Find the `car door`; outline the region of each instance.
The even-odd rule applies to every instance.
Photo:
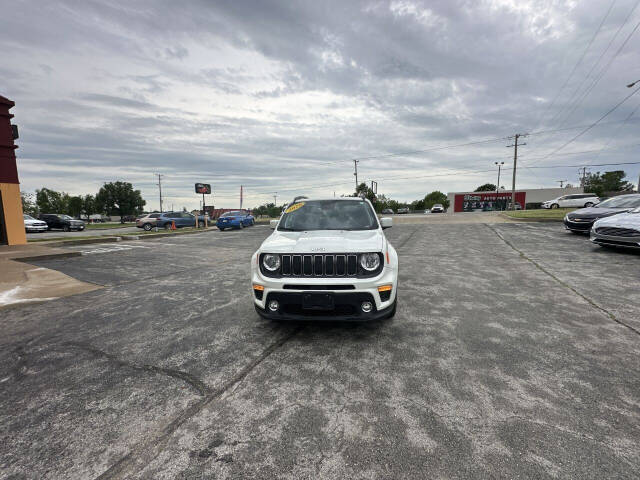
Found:
[[[571,197],[570,195],[566,195],[566,196],[559,197],[557,201],[559,207],[570,207],[573,205],[570,205]]]
[[[192,214],[185,212],[184,212],[180,215],[182,216],[183,226],[191,227],[195,226],[195,218]]]

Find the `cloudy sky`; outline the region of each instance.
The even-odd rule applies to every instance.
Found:
[[[279,203],[297,194],[337,195],[353,192],[353,158],[362,158],[358,164],[359,180],[378,180],[378,191],[400,200],[414,200],[433,190],[462,191],[496,180],[495,160],[513,165],[507,135],[530,132],[520,153],[518,188],[556,187],[558,179],[576,183],[578,167],[548,168],[538,167],[639,161],[640,94],[630,97],[596,126],[569,142],[634,91],[625,85],[640,78],[640,10],[638,0],[540,1],[513,0],[355,1],[91,1],[51,2],[0,0],[1,11],[11,13],[0,18],[0,93],[16,102],[14,122],[20,125],[19,171],[23,190],[32,191],[43,186],[77,194],[94,193],[104,181],[126,180],[141,189],[150,209],[159,207],[155,173],[162,174],[167,204],[197,208],[200,199],[193,191],[193,182],[212,183],[216,207],[237,207],[240,184],[245,186],[245,206],[254,206],[277,197]],[[634,184],[640,173],[640,165],[623,166]],[[510,187],[510,169],[500,183]],[[593,172],[621,167],[592,167]]]

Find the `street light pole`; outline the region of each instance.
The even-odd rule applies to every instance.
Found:
[[[495,204],[497,208],[499,196],[499,189],[500,181],[501,167],[506,162],[497,162],[497,161],[493,163],[498,166],[498,176],[496,188],[496,200]]]
[[[640,82],[640,79],[637,80],[627,85],[627,88],[631,88],[635,86],[636,84]]]

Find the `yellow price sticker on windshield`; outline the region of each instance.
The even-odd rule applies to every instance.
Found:
[[[290,213],[295,211],[303,206],[304,206],[305,203],[304,202],[300,202],[292,205],[285,210],[285,213]]]

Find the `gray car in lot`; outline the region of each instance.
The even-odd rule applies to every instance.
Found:
[[[594,223],[590,233],[590,239],[592,242],[602,246],[628,248],[640,249],[640,207],[627,213],[623,213],[598,220]]]
[[[564,224],[567,229],[573,232],[580,233],[588,233],[591,229],[595,221],[601,218],[628,212],[636,208],[640,207],[640,194],[628,194],[614,197],[606,200],[596,205],[586,208],[582,208],[569,213],[564,217]]]

